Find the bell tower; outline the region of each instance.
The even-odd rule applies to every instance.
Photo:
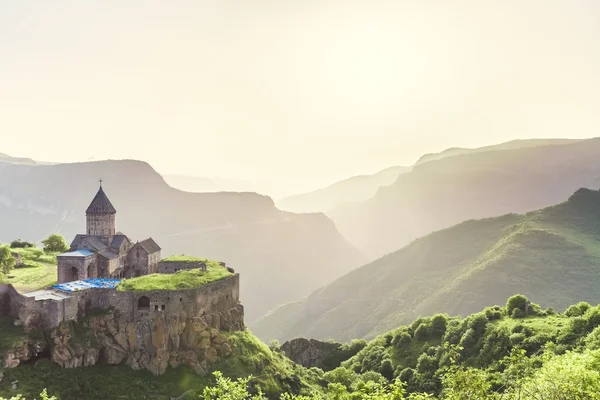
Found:
[[[100,179],[100,188],[86,211],[86,235],[106,237],[114,236],[116,232],[116,210],[113,206],[103,190],[102,185],[102,179]]]

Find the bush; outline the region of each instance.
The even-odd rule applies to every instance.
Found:
[[[389,381],[393,380],[394,370],[392,363],[390,359],[384,359],[382,363],[380,369],[380,373]]]
[[[511,318],[516,319],[525,318],[526,316],[525,311],[519,308],[514,308],[511,314]]]
[[[518,295],[511,296],[508,300],[506,306],[507,314],[512,316],[515,309],[519,309],[525,313],[525,308],[528,301],[528,299],[523,295],[518,294]]]
[[[421,341],[425,341],[429,339],[430,335],[430,331],[429,327],[425,324],[420,324],[416,330],[414,336],[416,340]]]
[[[471,315],[468,319],[467,327],[474,330],[477,334],[479,336],[484,333],[488,322],[488,320],[485,314],[480,312],[476,314]]]
[[[443,314],[435,314],[431,319],[431,329],[430,333],[432,338],[441,338],[445,334],[447,326],[448,320],[448,316]]]
[[[411,368],[404,368],[400,373],[398,376],[401,382],[409,383],[413,378],[415,373],[415,370]]]
[[[397,335],[396,335],[392,341],[392,343],[394,347],[400,350],[406,350],[410,346],[412,339],[412,337],[407,332],[403,332]]]
[[[24,241],[20,240],[22,239],[19,239],[12,241],[10,245],[11,248],[32,248],[36,247],[35,243]]]
[[[489,321],[498,320],[502,318],[502,310],[497,306],[493,307],[488,307],[484,309],[484,314],[485,312],[486,317]]]
[[[510,342],[512,346],[516,346],[520,344],[524,341],[526,337],[524,333],[514,333],[510,335]]]
[[[570,322],[570,328],[572,332],[578,335],[582,335],[583,334],[587,331],[588,325],[588,320],[583,317],[574,317]]]
[[[7,274],[15,267],[16,261],[11,252],[9,246],[0,246],[0,276],[3,274]]]

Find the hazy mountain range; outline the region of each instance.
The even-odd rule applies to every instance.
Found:
[[[587,301],[593,304],[600,303],[600,292],[597,286],[600,276],[600,192],[581,188],[564,203],[523,215],[510,214],[494,218],[467,221],[453,227],[430,234],[391,254],[355,270],[298,302],[282,306],[261,319],[253,327],[254,332],[265,340],[275,338],[282,340],[298,337],[345,340],[362,337],[372,338],[377,334],[406,323],[420,316],[443,312],[453,315],[466,315],[493,304],[503,305],[509,296],[519,292],[534,299],[544,307],[564,308],[579,301]]]
[[[410,171],[400,175],[392,185],[381,187],[373,197],[365,201],[342,205],[327,213],[333,219],[341,233],[352,243],[374,259],[401,248],[415,239],[434,231],[451,226],[468,219],[491,217],[513,212],[527,212],[563,201],[578,188],[587,187],[600,176],[600,139],[590,139],[560,144],[548,144],[544,141],[528,141],[526,146],[509,149],[499,150],[492,148],[486,151],[473,151],[415,165]]]
[[[366,258],[340,235],[332,221],[323,214],[296,214],[278,210],[270,198],[252,193],[188,193],[170,187],[147,163],[136,161],[110,161],[49,165],[26,164],[5,158],[0,165],[0,242],[6,242],[16,238],[38,241],[52,232],[60,232],[69,242],[75,234],[85,229],[85,210],[97,191],[99,178],[104,179],[104,189],[117,210],[117,228],[134,240],[152,237],[163,247],[162,256],[185,253],[224,261],[243,275],[241,293],[249,322],[282,303],[298,299],[365,262]]]

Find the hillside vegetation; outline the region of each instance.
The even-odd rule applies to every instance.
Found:
[[[453,315],[467,315],[480,309],[487,304],[498,304],[515,292],[537,299],[544,306],[562,309],[579,300],[600,303],[600,291],[597,284],[600,280],[600,192],[581,188],[565,202],[555,206],[522,215],[511,214],[495,218],[468,221],[447,229],[420,238],[402,249],[351,272],[300,301],[279,307],[261,319],[254,327],[255,333],[265,340],[276,339],[285,340],[297,337],[309,337],[326,340],[330,338],[345,341],[355,338],[369,338],[420,316],[443,312]]]
[[[48,393],[62,400],[82,398],[162,399],[177,392],[185,391],[181,399],[265,400],[270,399],[293,400],[485,400],[598,399],[600,391],[600,307],[581,302],[571,306],[561,315],[550,308],[545,310],[522,295],[514,295],[502,306],[488,307],[463,319],[442,314],[418,318],[411,323],[382,334],[347,357],[338,359],[335,367],[326,372],[318,368],[306,369],[292,364],[277,348],[269,349],[246,331],[230,336],[236,350],[235,355],[223,361],[212,378],[195,376],[182,368],[169,370],[166,375],[154,377],[122,367],[84,368],[61,371],[45,361],[7,371],[9,379],[22,378],[22,391],[36,395],[48,384]],[[8,384],[0,384],[0,396],[8,392]],[[98,374],[96,379],[90,379],[94,372]]]
[[[591,187],[593,181],[600,176],[600,139],[591,139],[559,144],[547,145],[545,141],[531,141],[530,146],[502,149],[501,145],[418,164],[409,172],[400,175],[394,184],[381,187],[375,196],[368,200],[354,204],[347,204],[327,212],[343,235],[352,243],[374,259],[399,249],[416,239],[432,232],[452,226],[466,220],[493,217],[515,212],[522,213],[553,205],[566,200],[573,192],[582,187]]]

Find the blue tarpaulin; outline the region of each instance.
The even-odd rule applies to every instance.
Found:
[[[68,292],[72,292],[94,288],[115,288],[121,280],[119,279],[90,278],[88,279],[70,282],[66,283],[58,284],[52,286],[53,288]]]

